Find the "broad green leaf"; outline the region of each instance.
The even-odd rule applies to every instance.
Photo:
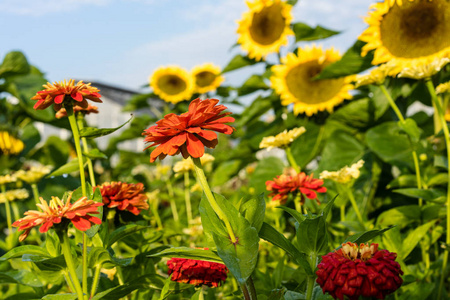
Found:
[[[71,294],[58,294],[44,295],[46,296],[42,297],[42,300],[74,300],[78,299],[78,298],[77,294],[73,293],[69,293]]]
[[[297,4],[296,3],[299,1],[297,0],[288,0],[287,3],[293,6]]]
[[[211,185],[212,187],[219,186],[223,185],[224,184],[233,176],[238,172],[241,164],[241,160],[230,160],[222,163],[215,169],[212,175]]]
[[[358,233],[347,238],[344,242],[344,243],[348,242],[352,242],[357,244],[361,243],[365,243],[393,228],[392,226],[386,228],[378,230],[372,230],[359,233]],[[336,249],[338,249],[342,246],[340,246]]]
[[[429,230],[436,222],[435,220],[429,222],[418,227],[408,234],[407,237],[403,240],[402,249],[401,253],[397,253],[398,255],[400,260],[404,260],[411,252],[416,246],[423,237],[427,234]]]
[[[313,272],[307,258],[305,254],[301,253],[290,241],[285,238],[283,234],[280,233],[274,228],[270,225],[264,222],[258,234],[263,239],[282,249],[292,257],[298,264],[302,266],[305,271],[308,275],[312,275]]]
[[[404,122],[400,121],[398,121],[398,125],[403,131],[407,133],[413,143],[417,143],[420,139],[420,138],[422,131],[417,125],[415,121],[411,118],[407,118]]]
[[[319,126],[313,122],[309,122],[304,126],[307,132],[305,132],[295,140],[293,142],[291,145],[291,150],[294,157],[297,163],[302,169],[314,158],[315,158],[322,147],[324,135],[324,126]]]
[[[131,118],[127,121],[121,125],[115,128],[101,128],[85,127],[80,130],[80,136],[82,137],[91,138],[95,138],[111,134],[124,126],[132,120],[133,116],[131,116]]]
[[[191,295],[193,296],[189,299],[194,300],[204,300],[203,291],[203,289],[198,289],[194,295]]]
[[[88,151],[90,152],[83,152],[83,155],[91,159],[107,159],[108,157],[103,153],[100,150],[96,149],[92,149]]]
[[[412,222],[419,221],[421,217],[421,211],[419,205],[408,205],[406,206],[399,206],[383,212],[380,214],[377,220],[377,224],[381,226],[397,225],[402,228],[406,226]]]
[[[269,86],[264,82],[264,78],[262,76],[258,75],[251,75],[242,85],[237,91],[238,91],[238,96],[243,96],[254,92],[260,90],[265,90],[269,89]]]
[[[402,189],[396,189],[392,191],[409,197],[416,198],[421,198],[425,200],[440,203],[445,201],[445,192],[442,190],[434,189],[430,189],[426,190],[414,188],[406,188]]]
[[[57,257],[51,258],[47,258],[39,255],[35,255],[25,254],[22,259],[24,261],[28,261],[33,262],[36,266],[36,267],[42,271],[60,272],[66,268],[66,262],[63,255],[61,255]]]
[[[371,62],[373,58],[373,53],[369,53],[364,57],[361,56],[361,50],[365,43],[360,41],[356,41],[356,43],[350,48],[349,48],[340,60],[324,68],[320,74],[315,79],[327,79],[334,78],[356,74],[373,67]]]
[[[400,255],[402,248],[403,240],[400,231],[399,227],[392,227],[392,229],[388,231],[384,234],[382,236],[383,245],[391,252],[394,252],[398,254],[396,255]]]
[[[14,258],[21,257],[26,254],[39,255],[45,257],[51,257],[47,250],[41,247],[32,245],[27,245],[23,246],[20,246],[13,249],[8,252],[1,257],[0,256],[0,261],[5,261],[9,259]]]
[[[296,221],[299,224],[305,220],[305,216],[296,210],[285,206],[280,206],[276,207],[282,209],[290,214]]]
[[[126,225],[117,229],[110,234],[108,243],[107,244],[107,248],[111,247],[114,243],[128,236],[143,230],[150,228],[150,226],[132,225]]]
[[[197,249],[185,247],[172,247],[155,254],[149,256],[152,257],[161,257],[163,256],[179,258],[184,258],[209,261],[213,262],[223,263],[222,259],[217,255],[217,253],[211,250],[207,250]]]
[[[268,157],[258,162],[258,164],[250,178],[249,186],[255,188],[257,193],[262,192],[266,190],[265,186],[265,182],[269,180],[273,180],[277,176],[282,174],[284,166],[284,163],[279,158],[273,157]]]
[[[436,156],[438,155],[434,156],[434,166],[437,167],[443,168],[447,170],[448,168],[448,161],[447,157],[443,156]]]
[[[171,293],[170,288],[171,280],[171,276],[173,275],[170,275],[166,280],[162,290],[161,291],[159,300],[164,300],[168,298]]]
[[[297,239],[300,251],[308,255],[314,255],[322,254],[326,253],[328,246],[328,237],[326,228],[326,224],[323,216],[310,219],[306,219],[299,224],[297,231]]]
[[[127,101],[125,105],[122,109],[123,112],[129,112],[134,111],[145,108],[150,108],[149,99],[153,97],[153,98],[157,98],[156,97],[154,93],[148,93],[146,94],[137,94],[133,96]]]
[[[12,282],[12,280],[16,281],[16,283],[32,287],[37,288],[43,287],[44,285],[40,278],[37,276],[36,272],[30,272],[29,270],[23,269],[19,269],[21,270],[13,270],[5,272],[3,271],[4,272],[0,275],[4,275],[5,276],[2,280],[7,280],[8,276]]]
[[[246,107],[244,111],[241,113],[240,118],[237,122],[237,127],[241,127],[250,123],[256,120],[261,116],[271,109],[273,106],[272,102],[272,98],[268,97],[265,97],[259,96],[249,105],[251,106]]]
[[[51,165],[56,168],[61,166],[67,163],[70,154],[70,150],[69,143],[63,140],[56,136],[49,136],[42,147],[38,148],[33,154],[32,158],[38,161],[44,165]]]
[[[76,158],[74,159],[55,170],[51,173],[46,176],[48,178],[56,176],[60,176],[66,174],[68,174],[74,172],[79,171],[79,167],[78,158]],[[85,167],[86,163],[85,159],[83,159]]]
[[[410,174],[404,174],[406,175],[401,175],[392,180],[387,186],[388,189],[394,188],[407,187],[417,187],[417,179],[416,175]]]
[[[247,200],[239,206],[239,211],[242,216],[249,221],[250,225],[259,231],[264,221],[266,204],[265,203],[264,194],[260,194],[260,195]]]
[[[449,178],[447,173],[439,173],[431,177],[427,182],[427,186],[433,186],[442,185],[446,185],[448,182]]]
[[[48,232],[47,230],[45,244],[47,250],[50,255],[54,257],[59,256],[61,252],[61,248],[59,239],[57,235],[54,230],[49,230]]]
[[[319,26],[314,27],[314,28],[304,23],[294,23],[293,26],[293,30],[295,34],[296,40],[296,42],[303,41],[309,41],[323,39],[327,38],[340,33],[340,32],[332,30]]]
[[[13,75],[26,74],[30,72],[30,66],[25,56],[22,52],[16,51],[11,51],[5,55],[4,59],[0,67],[0,77],[4,77],[9,75]]]
[[[86,231],[86,235],[90,238],[91,238],[97,233],[100,228],[101,224],[94,224]],[[92,195],[89,198],[93,200],[98,203],[102,203],[102,197],[101,192],[99,188],[96,188]],[[102,220],[103,214],[103,206],[101,206],[97,208],[98,214],[91,214],[101,220]],[[92,193],[92,186],[91,188],[89,184],[89,192]]]
[[[232,59],[228,64],[223,70],[222,73],[230,72],[231,71],[257,63],[257,61],[253,59],[248,58],[247,56],[242,56],[244,55],[237,54],[237,55],[232,58]]]

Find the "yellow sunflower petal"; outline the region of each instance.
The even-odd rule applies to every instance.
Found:
[[[371,6],[372,10],[369,15],[365,20],[370,26],[360,35],[359,39],[367,43],[362,50],[362,55],[366,55],[370,50],[375,50],[372,63],[376,65],[395,59],[404,63],[408,63],[415,59],[417,61],[424,60],[428,61],[444,57],[449,57],[450,53],[450,1],[446,0],[411,0],[407,1],[391,0],[386,0],[383,2],[377,3]]]
[[[352,76],[343,77],[335,79],[313,80],[313,78],[322,71],[324,67],[340,59],[339,53],[333,49],[329,49],[325,51],[319,47],[313,46],[299,49],[297,55],[290,53],[281,60],[282,65],[276,65],[272,67],[273,75],[270,80],[275,91],[280,95],[283,105],[287,106],[293,103],[293,110],[295,115],[304,113],[309,116],[325,110],[332,112],[334,107],[341,103],[346,99],[351,99],[351,94],[348,92],[353,89],[352,80]]]
[[[292,6],[279,0],[256,0],[253,2],[246,2],[250,10],[244,13],[241,20],[237,22],[239,25],[237,32],[239,35],[238,42],[244,50],[248,51],[248,56],[257,60],[264,58],[269,54],[278,52],[281,46],[288,44],[288,36],[294,34],[290,27],[292,16],[291,12]]]
[[[211,91],[216,90],[224,80],[224,77],[220,75],[221,71],[220,67],[216,66],[211,63],[207,63],[202,65],[194,67],[191,72],[192,76],[195,80],[195,91],[202,94]]]
[[[155,70],[153,74],[149,77],[150,85],[153,89],[154,93],[158,95],[162,99],[167,102],[176,103],[185,100],[189,100],[192,96],[194,88],[194,81],[191,75],[185,70],[179,67],[175,66],[170,66],[166,67],[161,67]]]

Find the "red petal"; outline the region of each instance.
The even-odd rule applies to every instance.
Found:
[[[204,155],[204,146],[203,144],[194,134],[188,133],[187,141],[186,146],[187,144],[187,150],[190,155],[195,158],[198,158]]]
[[[61,104],[63,102],[65,95],[66,94],[61,94],[59,95],[54,98],[54,102],[58,104]]]
[[[83,99],[83,95],[81,93],[77,92],[73,93],[72,92],[71,96],[73,99],[79,102],[81,102]]]

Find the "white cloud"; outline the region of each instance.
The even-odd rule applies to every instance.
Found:
[[[0,3],[0,10],[4,13],[8,13],[22,15],[42,15],[52,13],[71,11],[75,10],[83,6],[88,5],[96,5],[98,6],[107,4],[111,0],[2,0]]]

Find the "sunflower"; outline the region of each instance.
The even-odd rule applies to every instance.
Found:
[[[195,91],[199,93],[205,93],[217,89],[224,80],[224,77],[220,75],[221,71],[220,67],[214,65],[210,63],[207,63],[202,65],[194,67],[191,72],[193,77],[195,80]]]
[[[351,99],[350,90],[353,89],[352,80],[352,76],[343,77],[335,79],[312,80],[318,74],[328,65],[340,59],[340,55],[335,49],[329,49],[324,51],[319,47],[313,46],[302,49],[298,49],[298,54],[289,53],[286,57],[281,59],[282,64],[273,66],[272,69],[273,75],[271,78],[272,85],[276,92],[281,96],[282,104],[286,106],[294,103],[293,110],[295,115],[305,113],[310,116],[320,111],[326,110],[332,112],[334,107],[344,101],[344,99]]]
[[[191,75],[185,70],[179,67],[175,66],[170,66],[166,67],[160,67],[156,69],[149,79],[150,81],[150,85],[153,89],[154,93],[158,95],[162,100],[173,103],[177,103],[184,100],[189,100],[193,93],[194,85],[194,81]]]
[[[365,56],[370,50],[375,50],[372,64],[376,65],[394,59],[399,61],[399,63],[408,63],[415,60],[432,60],[442,57],[449,57],[450,53],[450,1],[446,0],[419,0],[401,1],[387,0],[371,6],[372,10],[369,15],[365,20],[370,26],[360,35],[359,39],[367,43],[362,49],[362,55]]]
[[[248,56],[257,60],[264,58],[271,53],[278,52],[281,46],[285,45],[289,42],[287,36],[294,34],[290,27],[292,16],[291,12],[292,6],[279,0],[257,0],[254,2],[246,2],[250,10],[243,14],[242,20],[238,21],[239,26],[237,32],[239,35],[238,42],[244,50],[248,51]]]

